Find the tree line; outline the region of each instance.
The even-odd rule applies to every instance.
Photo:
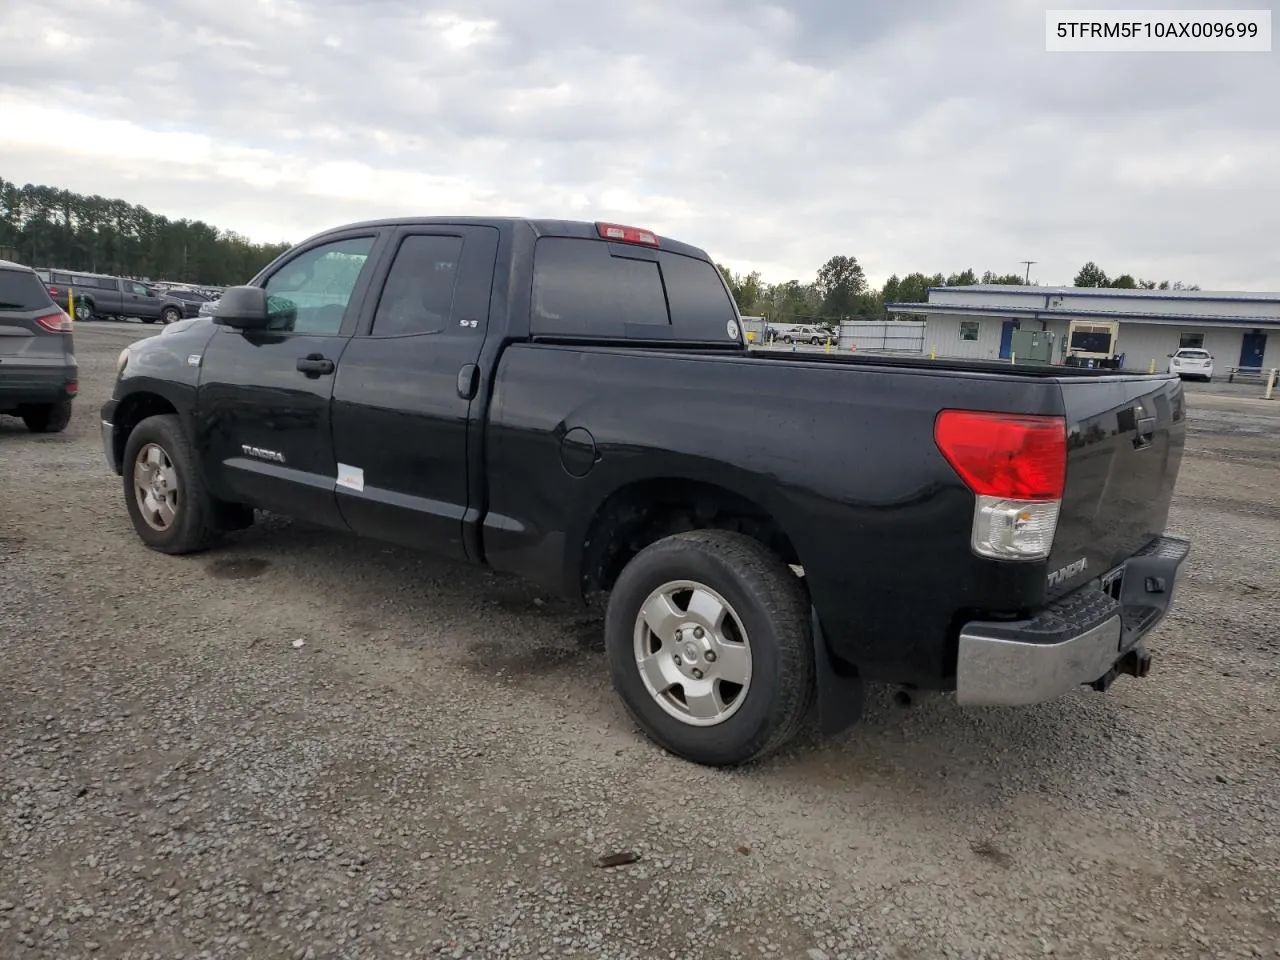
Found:
[[[1199,285],[1184,285],[1182,281],[1160,281],[1136,279],[1130,274],[1124,274],[1111,278],[1094,261],[1089,261],[1081,269],[1073,281],[1073,287],[1101,287],[1121,289],[1201,290]]]
[[[901,277],[893,274],[879,290],[869,286],[862,267],[854,256],[837,255],[825,262],[811,282],[792,280],[774,284],[764,283],[758,271],[739,274],[717,263],[742,313],[749,316],[762,316],[775,323],[833,324],[843,320],[883,320],[891,318],[886,305],[894,303],[926,303],[929,288],[979,284],[1024,285],[1024,277],[1015,273],[1000,274],[989,270],[979,276],[972,268],[948,274],[914,272]],[[1137,280],[1127,273],[1111,278],[1090,260],[1076,276],[1073,286],[1139,289],[1200,289],[1197,285],[1186,286],[1181,282]]]
[[[0,177],[0,257],[37,267],[50,267],[139,278],[219,285],[243,283],[290,246],[289,242],[262,244],[198,220],[173,220],[121,199],[110,199],[49,186],[17,183]],[[791,280],[766,285],[758,271],[740,275],[718,264],[743,314],[767,316],[772,322],[834,323],[842,319],[887,319],[886,303],[927,301],[929,287],[987,284],[1019,285],[1025,281],[1016,273],[999,274],[988,270],[979,277],[972,268],[952,273],[892,275],[880,289],[870,288],[856,256],[836,255],[823,264],[812,281]],[[1112,278],[1091,260],[1076,275],[1074,286],[1140,289],[1200,289],[1177,282],[1141,280],[1125,273]]]
[[[198,220],[173,220],[123,200],[83,194],[51,186],[16,183],[0,177],[0,257],[35,267],[49,267],[143,279],[194,283],[220,286],[245,282],[290,245],[286,243],[267,244],[253,243],[245,237]]]

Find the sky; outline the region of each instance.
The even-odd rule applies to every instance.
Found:
[[[1032,281],[1067,284],[1087,259],[1111,273],[1196,283],[1207,290],[1280,290],[1280,54],[1050,53],[1045,50],[1045,6],[1020,0],[795,0],[783,4],[748,0],[457,0],[4,0],[0,18],[0,177],[127,199],[170,217],[199,219],[262,241],[293,241],[339,223],[387,215],[500,214],[617,221],[642,226],[697,245],[737,272],[759,270],[766,281],[809,280],[833,254],[855,255],[876,287],[894,272],[1021,271],[1030,258]],[[1261,6],[1163,1],[1162,8]]]

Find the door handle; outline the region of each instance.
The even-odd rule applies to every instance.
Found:
[[[1137,437],[1134,441],[1135,448],[1140,449],[1146,448],[1152,444],[1156,427],[1157,421],[1155,417],[1139,418],[1136,423],[1137,429]]]
[[[468,401],[474,398],[478,384],[478,366],[469,362],[463,366],[458,373],[456,385],[457,393],[460,398]]]
[[[333,361],[320,354],[309,354],[307,357],[297,359],[296,369],[310,377],[314,377],[326,374],[332,374],[335,368]]]

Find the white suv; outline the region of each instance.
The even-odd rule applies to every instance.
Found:
[[[1201,348],[1182,348],[1175,353],[1169,354],[1170,360],[1168,368],[1169,373],[1176,374],[1182,378],[1190,377],[1203,378],[1206,382],[1211,381],[1213,374],[1213,355]]]

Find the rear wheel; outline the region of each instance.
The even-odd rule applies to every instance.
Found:
[[[623,570],[610,596],[606,621],[606,644],[613,684],[631,715],[651,739],[667,750],[693,762],[715,766],[737,765],[766,756],[791,740],[800,729],[813,700],[815,677],[806,592],[785,562],[757,541],[733,532],[709,530],[677,534],[644,548]]]
[[[94,309],[93,304],[89,301],[81,300],[76,302],[75,307],[75,320],[80,321],[88,321],[93,319],[94,315]]]
[[[164,324],[170,324],[178,321],[181,317],[180,311],[173,307],[167,307],[162,313],[161,318]]]
[[[219,538],[219,503],[208,492],[199,473],[194,454],[176,415],[164,414],[146,418],[131,431],[125,447],[123,481],[127,509],[136,532],[146,545],[161,552],[172,554],[192,553],[206,549]]]
[[[53,433],[62,432],[69,424],[72,414],[72,400],[63,400],[54,403],[25,406],[20,411],[20,416],[27,428],[34,433]]]

